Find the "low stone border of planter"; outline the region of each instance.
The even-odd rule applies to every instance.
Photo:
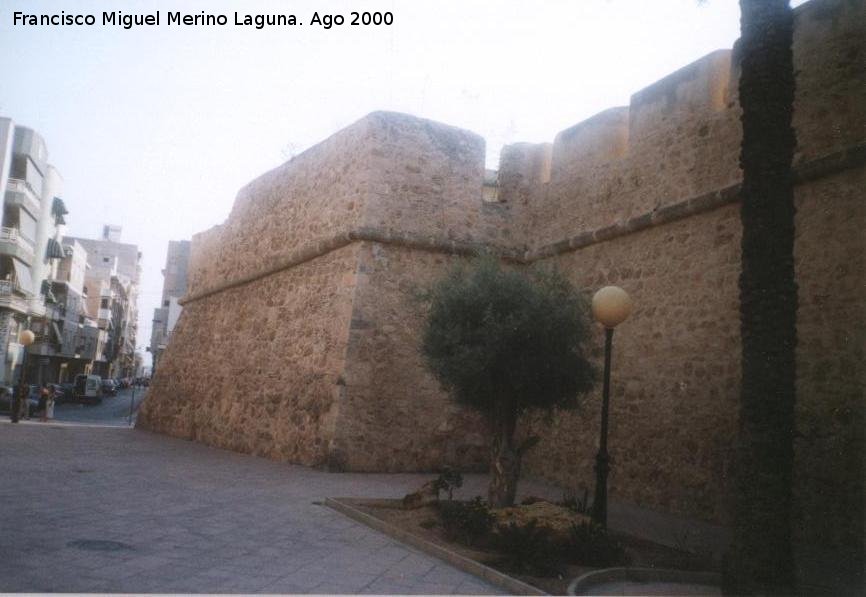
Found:
[[[516,595],[549,595],[536,587],[502,573],[496,570],[415,535],[376,518],[357,509],[338,498],[326,498],[324,504],[358,522],[370,527],[411,546],[428,555],[438,558],[455,567]]]
[[[587,595],[592,594],[592,587],[605,583],[621,581],[644,582],[660,582],[715,586],[721,586],[721,575],[713,572],[698,572],[667,569],[618,567],[592,571],[576,578],[569,584],[568,595]]]

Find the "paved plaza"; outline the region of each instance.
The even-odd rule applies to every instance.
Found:
[[[203,445],[128,429],[67,424],[11,423],[0,422],[0,592],[323,593],[366,593],[489,594],[501,591],[440,561],[415,551],[318,504],[327,496],[400,497],[431,476],[333,474],[212,448]],[[483,479],[475,475],[466,480],[465,495],[483,494]]]

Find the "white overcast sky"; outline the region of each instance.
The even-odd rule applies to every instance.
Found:
[[[224,221],[239,186],[375,109],[403,111],[473,130],[487,138],[488,167],[495,167],[501,145],[517,141],[551,141],[557,132],[609,107],[627,104],[631,94],[715,49],[731,47],[739,32],[739,13],[737,0],[372,0],[356,1],[320,0],[0,0],[0,114],[43,134],[50,158],[65,180],[63,197],[70,210],[68,234],[96,238],[103,222],[123,225],[123,241],[137,244],[144,253],[138,345],[142,351],[149,342],[153,309],[158,306],[167,244]],[[107,27],[12,27],[13,11],[32,13],[94,13],[117,10],[127,13],[163,12],[163,25],[129,30]],[[227,14],[231,24],[234,12],[295,14],[304,26],[272,29],[165,26],[165,11],[202,12]],[[314,12],[348,15],[352,10],[391,11],[395,19],[392,27],[337,27],[327,30],[307,25]]]

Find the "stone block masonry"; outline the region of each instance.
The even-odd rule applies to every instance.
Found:
[[[481,249],[495,251],[515,267],[557,266],[588,293],[606,284],[620,284],[636,298],[636,311],[616,333],[611,417],[611,498],[720,524],[730,522],[729,490],[740,376],[738,294],[740,224],[738,204],[740,130],[735,53],[718,50],[633,95],[629,106],[610,109],[567,129],[548,144],[515,144],[502,149],[496,202],[484,197],[484,141],[474,133],[402,114],[375,112],[242,188],[227,222],[193,238],[186,304],[139,418],[140,427],[290,462],[356,471],[430,471],[447,464],[473,470],[484,466],[487,452],[484,421],[452,403],[423,366],[418,341],[425,310],[415,296],[454,264]],[[795,10],[797,231],[795,252],[800,299],[798,331],[797,549],[804,579],[812,578],[808,563],[834,567],[840,587],[862,573],[866,312],[862,292],[866,279],[863,190],[866,184],[866,9],[863,1],[811,0]],[[525,471],[578,490],[592,484],[600,392],[591,393],[578,411],[522,421],[543,440],[527,457]]]

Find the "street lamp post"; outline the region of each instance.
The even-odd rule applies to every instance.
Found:
[[[28,390],[26,380],[26,371],[28,348],[35,340],[35,334],[30,330],[23,330],[19,335],[19,342],[24,348],[24,354],[22,359],[21,372],[19,379],[19,385],[13,400],[11,421],[16,424],[19,420],[22,408],[27,409]]]
[[[624,290],[615,286],[608,286],[597,291],[592,300],[592,310],[595,317],[605,327],[605,345],[602,410],[601,415],[601,426],[599,450],[596,459],[596,486],[593,504],[592,517],[595,523],[607,527],[607,479],[610,468],[609,455],[607,447],[611,358],[613,333],[616,326],[626,320],[632,311],[633,301]]]

